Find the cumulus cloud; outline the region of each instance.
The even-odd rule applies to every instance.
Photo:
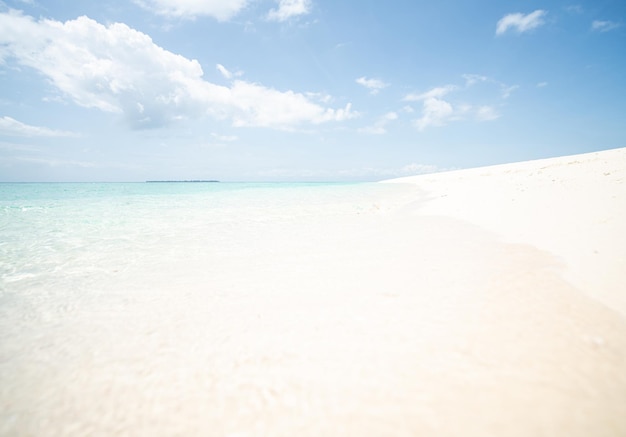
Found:
[[[450,103],[443,99],[444,96],[457,89],[456,85],[444,85],[446,86],[436,87],[423,93],[406,95],[404,101],[422,101],[422,115],[419,119],[415,120],[415,124],[420,131],[425,129],[430,126],[443,126],[449,118],[451,118],[455,111]]]
[[[347,103],[346,107],[338,109],[324,108],[310,101],[305,95],[291,91],[283,92],[256,84],[243,81],[235,81],[233,87],[229,89],[228,105],[235,108],[232,118],[234,126],[249,126],[288,127],[297,125],[302,122],[308,122],[316,124],[332,121],[343,121],[355,117],[356,113],[351,110],[351,105]],[[203,90],[200,86],[197,91],[206,93],[206,100],[210,99],[213,92],[213,86],[205,86]]]
[[[547,12],[543,10],[536,10],[533,12],[528,14],[516,13],[509,14],[500,19],[497,24],[496,31],[496,35],[500,35],[505,33],[510,29],[514,30],[518,33],[523,33],[536,28],[544,24],[544,18]]]
[[[210,16],[220,21],[226,21],[238,14],[243,9],[247,6],[248,0],[135,0],[135,3],[159,15],[176,18],[194,18],[197,16]]]
[[[37,20],[16,11],[0,14],[0,63],[12,58],[21,65],[35,69],[48,79],[65,97],[82,106],[122,115],[135,128],[159,127],[176,120],[206,116],[228,121],[237,126],[259,126],[291,130],[301,124],[344,120],[356,116],[349,104],[339,109],[328,108],[309,99],[306,95],[292,91],[282,91],[236,79],[228,87],[214,84],[203,79],[203,69],[198,62],[170,52],[156,45],[149,36],[120,23],[105,26],[87,17],[63,22],[51,20]]]
[[[0,134],[10,136],[37,137],[75,137],[79,135],[73,132],[72,132],[49,129],[50,128],[34,126],[26,124],[7,116],[0,117]]]
[[[422,131],[430,127],[443,126],[453,121],[470,120],[481,122],[495,120],[501,116],[492,105],[476,105],[461,101],[457,102],[451,94],[457,94],[467,90],[480,82],[501,88],[500,99],[508,98],[516,86],[508,87],[485,76],[473,75],[463,75],[465,86],[450,84],[433,88],[425,92],[409,94],[403,98],[407,101],[422,102],[421,115],[413,121],[418,130]],[[410,108],[407,112],[412,113],[414,108]]]
[[[424,100],[423,105],[422,115],[415,123],[418,129],[421,131],[430,126],[443,126],[446,122],[454,113],[452,105],[448,102],[444,100],[432,97]]]
[[[390,85],[379,79],[369,79],[365,77],[361,77],[356,79],[356,83],[357,83],[369,89],[371,94],[377,94],[381,90],[389,86]]]
[[[593,20],[591,27],[592,31],[607,32],[613,30],[621,26],[621,24],[616,22],[610,21]]]
[[[267,16],[267,20],[283,22],[298,16],[308,14],[311,8],[311,0],[278,0],[278,8],[270,10]]]

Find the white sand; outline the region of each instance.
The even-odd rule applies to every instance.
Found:
[[[565,277],[575,286],[626,316],[626,148],[600,152],[465,170],[432,175],[396,179],[388,182],[415,184],[427,194],[429,201],[419,207],[419,214],[448,216],[471,222],[496,233],[504,241],[531,245],[557,256],[562,263]]]
[[[411,178],[405,192],[417,200],[399,209],[384,198],[373,201],[371,210],[362,213],[265,220],[235,231],[220,247],[150,262],[119,275],[117,281],[102,289],[98,301],[71,300],[62,314],[36,321],[12,314],[0,324],[5,333],[0,364],[0,435],[257,436],[626,436],[626,323],[620,286],[626,285],[623,264],[625,225],[623,179],[626,153],[622,150],[578,157]],[[419,189],[432,200],[420,200]]]

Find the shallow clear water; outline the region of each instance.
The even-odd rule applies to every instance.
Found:
[[[406,199],[397,187],[379,184],[355,184],[151,183],[64,183],[30,184],[0,184],[0,290],[4,293],[29,293],[35,290],[60,290],[89,288],[111,278],[112,272],[118,273],[142,264],[146,269],[178,262],[182,268],[186,259],[197,259],[203,254],[215,261],[220,251],[237,250],[231,243],[236,240],[245,245],[243,234],[261,232],[264,226],[278,227],[299,220],[315,220],[332,215],[360,214],[380,209],[382,203],[400,203]]]

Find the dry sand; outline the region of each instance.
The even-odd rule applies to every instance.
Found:
[[[387,182],[402,183],[414,183],[425,192],[429,199],[419,210],[419,214],[448,216],[471,222],[496,233],[504,241],[531,245],[555,255],[562,264],[564,276],[575,286],[626,316],[626,148],[600,152],[465,170],[432,175],[397,179]]]
[[[152,264],[149,276],[132,271],[118,280],[134,294],[111,287],[95,302],[68,302],[67,318],[50,320],[44,331],[21,322],[21,341],[2,348],[0,399],[0,435],[260,436],[626,436],[626,325],[624,299],[626,217],[624,213],[626,150],[587,155],[404,179],[407,194],[417,199],[401,208],[392,207],[382,197],[365,213],[261,222],[235,233],[212,259],[210,251],[181,260],[175,284],[165,265]]]

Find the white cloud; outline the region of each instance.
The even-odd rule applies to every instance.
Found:
[[[539,88],[546,87],[548,84],[548,82],[547,82],[543,81],[545,82],[540,82],[535,85]]]
[[[220,21],[226,21],[238,14],[243,9],[247,6],[248,0],[135,0],[135,3],[159,15],[177,18],[193,18],[197,16],[210,16],[215,18]]]
[[[526,32],[536,28],[544,24],[543,17],[548,13],[543,10],[536,10],[533,12],[525,15],[521,13],[514,13],[506,15],[497,22],[496,34],[500,35],[506,32],[510,29],[512,29],[520,33]]]
[[[216,68],[220,73],[223,77],[230,80],[234,77],[239,77],[243,76],[244,73],[240,70],[233,72],[229,70],[221,64],[216,64]]]
[[[621,23],[614,22],[612,21],[608,21],[594,20],[592,23],[591,28],[592,30],[602,32],[607,32],[615,29],[621,26]]]
[[[232,74],[229,70],[226,69],[223,65],[219,64],[217,64],[216,67],[219,72],[227,79],[231,79],[233,75]]]
[[[281,91],[236,79],[229,87],[213,84],[203,79],[203,70],[199,63],[168,51],[154,44],[150,37],[123,24],[116,23],[105,26],[85,16],[65,22],[50,20],[37,21],[16,11],[0,14],[0,63],[12,58],[20,64],[37,70],[70,100],[82,106],[120,114],[135,128],[158,127],[179,119],[200,117],[208,115],[223,120],[229,120],[236,126],[258,126],[292,130],[301,124],[345,120],[356,116],[349,104],[339,109],[328,108],[313,101],[303,94],[292,91]]]
[[[416,126],[421,131],[430,126],[443,126],[450,117],[454,114],[454,110],[451,104],[444,100],[433,97],[425,99],[423,103],[422,117],[416,120]]]
[[[421,116],[413,121],[418,130],[422,131],[430,127],[443,126],[453,121],[470,120],[481,122],[495,120],[501,116],[492,105],[474,105],[455,98],[449,94],[462,94],[480,82],[484,83],[492,87],[496,86],[501,89],[500,98],[505,100],[517,86],[507,86],[485,76],[475,75],[463,75],[465,86],[459,86],[450,84],[433,88],[425,92],[410,94],[404,97],[404,101],[411,101],[422,102]],[[412,107],[405,107],[404,112],[414,112]]]
[[[459,88],[454,85],[447,85],[440,87],[436,87],[424,93],[418,94],[410,94],[404,97],[404,101],[422,101],[435,98],[438,99],[455,90]]]
[[[28,125],[12,118],[7,116],[0,117],[0,134],[10,136],[39,137],[76,137],[80,135],[73,132],[55,130],[43,127]]]
[[[463,77],[466,81],[466,86],[471,86],[475,84],[480,82],[484,82],[489,80],[489,78],[485,76],[473,74],[464,74]]]
[[[398,114],[395,112],[388,112],[382,116],[372,125],[365,128],[359,130],[360,132],[370,134],[377,135],[381,135],[387,133],[386,127],[389,122],[393,121],[398,119]]]
[[[455,112],[451,104],[443,99],[444,96],[458,89],[456,85],[444,85],[446,86],[436,87],[426,92],[418,94],[410,94],[404,97],[404,101],[421,101],[423,106],[422,109],[422,116],[415,121],[417,128],[421,131],[430,126],[442,126]]]
[[[519,88],[519,85],[515,85],[511,86],[502,85],[501,87],[502,91],[502,97],[503,99],[507,99],[513,92],[514,91]]]
[[[377,94],[381,90],[389,86],[390,85],[379,79],[369,79],[365,77],[361,77],[356,79],[356,83],[357,83],[369,89],[371,94]]]
[[[332,96],[329,95],[325,93],[306,92],[305,94],[309,99],[318,101],[322,103],[326,104],[330,103],[333,99]]]
[[[465,80],[465,89],[476,85],[477,84],[483,84],[496,85],[500,87],[501,93],[501,97],[506,100],[512,93],[514,91],[520,87],[518,85],[514,85],[510,86],[495,80],[486,76],[474,74],[465,74],[462,76]]]
[[[267,16],[267,19],[273,21],[286,21],[293,17],[308,14],[311,8],[311,0],[278,0],[278,9],[274,9],[270,10]]]
[[[358,116],[351,109],[350,103],[341,109],[324,108],[312,102],[304,95],[290,91],[282,92],[255,84],[237,80],[230,92],[231,104],[236,110],[233,116],[235,126],[250,126],[283,127],[287,128],[305,122],[316,124],[332,121],[343,121]]]

